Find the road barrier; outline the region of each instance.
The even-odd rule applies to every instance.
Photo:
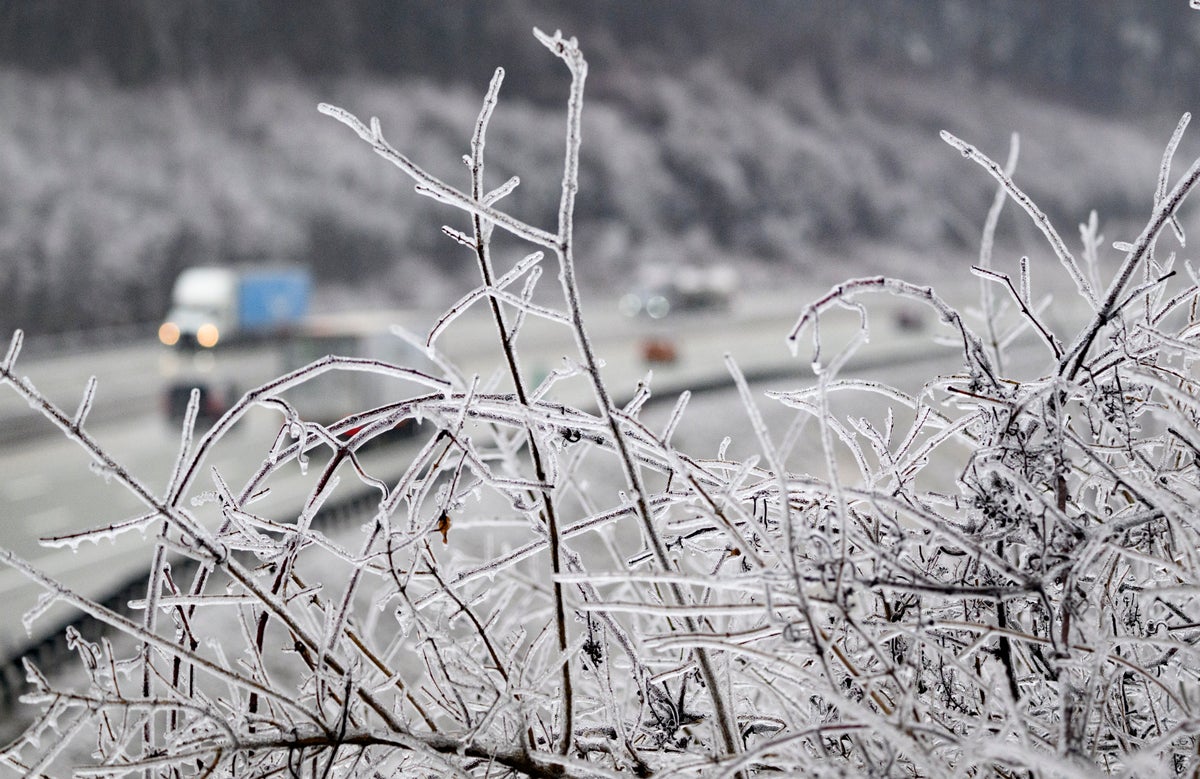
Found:
[[[67,645],[66,634],[69,628],[74,628],[86,639],[94,641],[102,636],[114,635],[116,631],[86,614],[76,613],[74,617],[64,621],[41,640],[0,662],[0,720],[15,714],[20,696],[28,689],[23,662],[27,659],[49,674],[53,674],[53,670],[72,660],[75,654]],[[365,489],[336,500],[329,501],[314,518],[313,523],[327,529],[343,527],[354,521],[359,521],[377,506],[378,490]],[[146,597],[147,573],[140,573],[130,577],[108,594],[95,599],[102,607],[127,616],[134,613],[128,606],[131,601],[142,600]],[[171,562],[173,575],[182,580],[190,579],[197,569],[198,562],[185,558],[173,558]]]

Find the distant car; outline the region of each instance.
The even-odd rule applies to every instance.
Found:
[[[644,315],[652,319],[661,319],[673,312],[725,309],[730,306],[738,285],[738,277],[735,269],[727,265],[718,265],[713,267],[684,266],[669,270],[660,269],[657,275],[666,277],[652,283],[642,285],[623,296],[619,302],[619,309],[624,315],[632,317]]]
[[[619,301],[619,309],[622,314],[629,317],[644,315],[654,319],[660,319],[666,316],[671,310],[671,305],[669,297],[669,290],[653,289],[643,289],[626,293]]]
[[[919,312],[909,308],[902,308],[895,313],[894,318],[894,322],[898,330],[904,332],[919,332],[924,329],[925,323]]]
[[[648,363],[675,363],[678,359],[678,351],[675,343],[671,339],[660,337],[651,337],[642,341],[640,346],[642,359]]]

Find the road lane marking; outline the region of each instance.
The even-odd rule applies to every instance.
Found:
[[[52,485],[50,475],[42,472],[35,472],[27,475],[8,479],[0,483],[0,491],[3,495],[6,502],[15,502],[43,496],[49,493]]]
[[[75,523],[73,513],[65,507],[59,506],[50,509],[25,515],[22,520],[34,527],[37,536],[55,535],[59,531],[71,528]]]

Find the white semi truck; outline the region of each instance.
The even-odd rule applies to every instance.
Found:
[[[219,344],[278,334],[298,325],[308,313],[312,284],[308,270],[296,267],[261,266],[238,268],[200,266],[185,269],[176,280],[172,296],[172,306],[158,333],[161,343],[171,347],[210,349]]]

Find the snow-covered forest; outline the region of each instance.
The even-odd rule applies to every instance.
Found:
[[[897,271],[871,262],[870,245],[901,247],[922,259],[972,246],[990,194],[982,182],[958,175],[935,136],[946,127],[1000,156],[1014,128],[1027,138],[1026,185],[1050,215],[1070,225],[1096,207],[1109,224],[1138,215],[1151,195],[1143,174],[1158,156],[1157,132],[1198,77],[1194,23],[1171,1],[1125,4],[980,2],[832,4],[807,2],[581,3],[362,2],[358,3],[44,2],[0,6],[0,177],[5,182],[0,221],[0,327],[43,332],[159,319],[165,311],[170,282],[186,265],[271,260],[310,265],[321,282],[373,289],[390,302],[443,296],[469,267],[439,243],[432,207],[343,145],[311,107],[322,99],[376,111],[428,166],[450,177],[457,166],[457,140],[469,126],[493,62],[506,61],[514,92],[496,116],[493,134],[506,151],[494,166],[530,181],[511,208],[534,221],[553,216],[556,196],[549,185],[561,143],[555,131],[563,84],[522,43],[532,25],[589,30],[595,74],[584,129],[590,141],[582,159],[579,231],[586,281],[626,277],[645,262],[736,260],[752,281],[755,269],[797,271],[831,280],[845,272]],[[825,256],[845,258],[831,270]]]

